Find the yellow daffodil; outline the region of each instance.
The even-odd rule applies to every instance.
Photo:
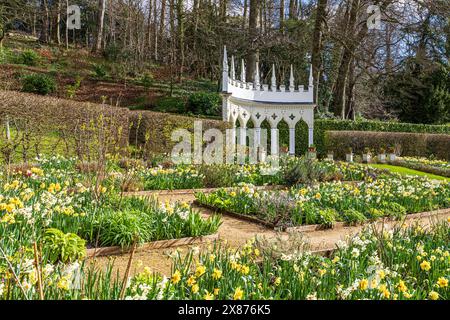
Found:
[[[233,300],[241,300],[243,297],[244,292],[243,291],[241,288],[242,287],[237,287],[235,290],[233,297]]]
[[[200,277],[202,275],[206,272],[206,270],[205,266],[204,266],[200,264],[200,265],[197,266],[195,274],[196,277]]]
[[[361,281],[360,279],[359,286],[360,290],[364,290],[363,291],[367,289],[369,284],[368,280],[366,279],[362,279]]]
[[[212,275],[212,278],[215,280],[217,280],[221,278],[222,276],[222,271],[218,269],[214,268]]]
[[[397,288],[399,292],[403,292],[403,293],[407,291],[407,287],[404,282],[403,280],[400,280],[398,284],[397,283]]]
[[[190,286],[194,286],[192,285],[196,284],[196,279],[195,277],[191,275],[188,279],[187,281],[187,285]]]
[[[429,271],[431,268],[431,266],[429,262],[425,260],[420,264],[421,269],[425,271]]]
[[[439,294],[437,292],[433,291],[431,291],[428,296],[429,299],[432,300],[438,300],[439,298]]]
[[[176,271],[175,271],[171,278],[171,282],[174,284],[178,284],[176,283],[180,282],[181,278],[181,274],[178,270]]]
[[[438,281],[437,282],[437,283],[440,288],[444,288],[448,286],[448,281],[447,279],[443,277],[439,277]]]

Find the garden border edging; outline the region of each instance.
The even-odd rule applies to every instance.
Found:
[[[187,237],[175,239],[163,240],[159,240],[145,243],[137,246],[135,252],[139,252],[147,250],[160,249],[165,248],[176,247],[186,245],[198,244],[202,244],[214,241],[219,239],[219,233],[217,232],[212,234],[203,236],[191,237]],[[131,252],[132,247],[127,247],[123,248],[120,246],[111,246],[109,247],[102,247],[92,248],[86,249],[86,258],[93,258],[103,256],[125,254]]]

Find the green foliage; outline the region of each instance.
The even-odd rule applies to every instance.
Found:
[[[81,80],[82,80],[80,76],[77,76],[72,84],[67,85],[66,88],[68,98],[72,99],[75,97],[76,93],[76,92],[79,88],[81,84]]]
[[[325,148],[333,150],[337,158],[343,158],[345,149],[351,147],[356,154],[360,154],[364,152],[364,148],[369,148],[380,151],[385,150],[385,146],[390,145],[395,145],[395,153],[405,156],[423,156],[425,157],[434,156],[441,159],[450,159],[450,154],[448,151],[450,148],[450,134],[407,133],[397,132],[374,132],[352,131],[328,131],[325,135]],[[390,147],[388,153],[393,151]]]
[[[387,107],[395,111],[399,111],[399,117],[401,121],[416,123],[444,124],[450,121],[450,68],[449,64],[433,63],[427,60],[411,59],[406,62],[405,68],[391,77],[386,83],[385,88],[385,93]]]
[[[221,98],[218,93],[202,92],[197,92],[192,94],[188,97],[187,104],[187,111],[199,115],[208,115],[213,116],[220,115],[221,102]]]
[[[317,220],[317,224],[318,223],[328,228],[330,228],[334,225],[336,221],[337,213],[334,209],[330,208],[326,208],[328,209],[318,210]]]
[[[342,215],[343,220],[349,224],[355,224],[363,222],[367,220],[367,219],[364,214],[359,211],[355,209],[348,209],[343,212]]]
[[[407,213],[407,211],[405,207],[395,202],[383,202],[382,205],[383,210],[387,216],[397,219],[400,219],[404,217]]]
[[[151,73],[147,72],[141,77],[139,83],[147,89],[151,87],[153,83],[154,79],[153,75]]]
[[[35,93],[43,95],[46,95],[55,91],[56,89],[56,82],[54,78],[50,76],[43,74],[31,74],[25,75],[22,79],[22,91],[26,92]]]
[[[45,231],[43,239],[43,250],[48,254],[49,260],[53,263],[60,261],[64,263],[71,262],[84,258],[86,254],[85,240],[84,240],[77,235],[72,233],[65,233],[58,229],[54,228],[50,228]]]
[[[107,70],[105,65],[103,64],[95,64],[94,66],[94,70],[95,76],[99,78],[103,78],[107,76]]]
[[[288,159],[283,167],[283,171],[284,183],[289,186],[301,184],[311,184],[318,181],[324,181],[331,180],[336,177],[337,171],[337,167],[329,165],[327,163],[309,159],[305,157],[299,157],[301,158]]]
[[[160,206],[156,200],[131,197],[120,200],[112,198],[110,199],[111,207],[103,208],[101,213],[97,215],[92,219],[88,219],[83,226],[81,233],[93,246],[117,246],[128,247],[135,243],[143,243],[158,240],[175,239],[185,237],[198,236],[210,234],[216,232],[221,223],[220,216],[212,216],[207,219],[202,219],[200,213],[191,209],[188,205],[179,204],[167,206]],[[120,209],[115,208],[120,205]]]
[[[157,111],[163,112],[178,113],[183,113],[187,110],[186,109],[185,103],[183,99],[178,97],[161,97],[156,101],[154,110]]]
[[[38,54],[33,50],[32,49],[28,49],[23,51],[17,56],[16,63],[19,64],[23,64],[29,66],[36,66],[39,62],[40,58]]]

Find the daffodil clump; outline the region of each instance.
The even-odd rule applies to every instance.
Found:
[[[233,250],[226,247],[217,245],[199,254],[195,247],[186,256],[176,251],[173,255],[173,270],[171,275],[167,277],[156,276],[148,269],[132,278],[127,293],[127,299],[224,299],[229,300],[252,299],[336,299],[409,300],[413,299],[446,300],[450,298],[449,279],[450,269],[449,222],[424,230],[416,226],[381,232],[371,228],[366,229],[358,236],[340,244],[330,258],[301,252],[290,252],[286,254],[276,254],[273,248],[263,246],[251,241],[239,250]]]
[[[357,181],[363,180],[368,176],[373,176],[382,172],[378,169],[373,168],[359,164],[353,164],[342,162],[335,162],[326,160],[320,161],[316,160],[312,161],[306,159],[302,157],[298,158],[294,157],[280,157],[279,166],[272,166],[271,162],[250,164],[236,164],[188,165],[184,164],[180,165],[174,165],[167,167],[160,166],[149,168],[138,168],[138,174],[142,180],[144,190],[160,190],[187,189],[213,187],[230,187],[237,186],[242,183],[260,186],[265,185],[283,185],[290,184],[289,179],[285,173],[300,163],[310,162],[315,171],[322,174],[318,177],[320,181],[338,180]],[[304,170],[310,170],[309,167]]]
[[[400,157],[399,160],[409,163],[412,163],[424,165],[439,168],[446,169],[450,170],[450,162],[449,162],[442,160],[435,159],[431,159],[420,157]]]
[[[177,166],[173,168],[164,168],[160,166],[152,168],[145,169],[140,173],[143,179],[145,190],[164,190],[200,188],[203,188],[203,177],[194,166]]]
[[[450,207],[450,184],[446,182],[429,180],[425,178],[391,175],[374,179],[368,177],[362,182],[347,183],[336,181],[319,183],[309,186],[305,185],[294,187],[286,191],[257,191],[252,185],[247,185],[231,190],[222,189],[208,194],[200,192],[196,194],[197,200],[202,204],[241,214],[254,216],[276,224],[280,226],[287,226],[307,224],[322,224],[330,227],[335,221],[344,221],[350,223],[356,223],[379,218],[385,216],[398,218],[406,214]]]

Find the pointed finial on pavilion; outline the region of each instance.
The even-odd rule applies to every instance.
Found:
[[[235,73],[235,69],[234,56],[232,56],[231,59],[231,74],[230,76],[232,80],[235,80],[236,78]]]
[[[257,60],[256,63],[255,73],[254,80],[254,88],[257,90],[261,89],[260,88],[260,76],[259,67],[259,63]]]
[[[313,75],[312,68],[312,64],[310,64],[309,80],[309,87],[313,87]]]
[[[271,89],[272,91],[276,91],[276,80],[275,69],[275,65],[273,64],[272,68],[271,85]]]
[[[226,92],[227,90],[228,92],[228,63],[226,46],[224,46],[223,55],[223,69],[222,74],[223,72],[222,79],[222,91]]]
[[[245,73],[246,74],[245,68],[245,64],[243,59],[241,59],[241,82],[245,83],[246,81]]]
[[[291,63],[290,68],[290,72],[289,85],[289,89],[290,91],[294,91],[295,86],[294,81],[293,66]]]

